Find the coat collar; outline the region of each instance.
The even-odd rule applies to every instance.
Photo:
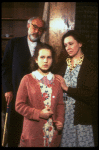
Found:
[[[39,73],[37,69],[36,71],[33,71],[32,74],[39,80],[41,80],[44,76]],[[50,71],[48,75],[47,74],[47,79],[50,80],[53,78],[53,75]]]

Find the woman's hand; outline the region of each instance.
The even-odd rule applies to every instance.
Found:
[[[57,121],[54,121],[55,124],[58,131],[62,130],[63,126],[63,123],[59,121],[55,120]]]
[[[62,76],[58,75],[57,78],[58,80],[61,84],[62,89],[66,91],[68,91],[68,88],[65,82],[65,81]]]
[[[50,107],[45,107],[40,113],[40,118],[47,119],[52,115],[53,115],[53,112]]]

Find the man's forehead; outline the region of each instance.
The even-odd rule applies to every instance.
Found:
[[[32,19],[32,24],[34,24],[38,26],[39,27],[43,27],[44,26],[44,22],[38,18],[33,20]]]

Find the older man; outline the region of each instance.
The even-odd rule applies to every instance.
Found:
[[[22,125],[22,116],[21,116],[16,112],[15,111],[15,100],[19,84],[21,80],[24,75],[30,73],[29,65],[29,59],[33,56],[35,49],[36,45],[40,43],[40,39],[45,30],[45,23],[41,18],[37,17],[33,17],[28,20],[27,25],[28,31],[28,35],[23,37],[17,37],[10,40],[7,45],[5,51],[4,56],[2,62],[2,82],[3,90],[5,94],[5,98],[7,103],[7,105],[11,104],[11,109],[8,133],[8,146],[11,147],[17,147],[20,137]]]

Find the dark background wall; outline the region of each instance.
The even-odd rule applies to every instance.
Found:
[[[76,7],[75,24],[75,29],[77,30],[86,37],[86,45],[85,54],[90,61],[91,59],[91,61],[96,67],[98,70],[98,3],[96,2],[76,2]]]

